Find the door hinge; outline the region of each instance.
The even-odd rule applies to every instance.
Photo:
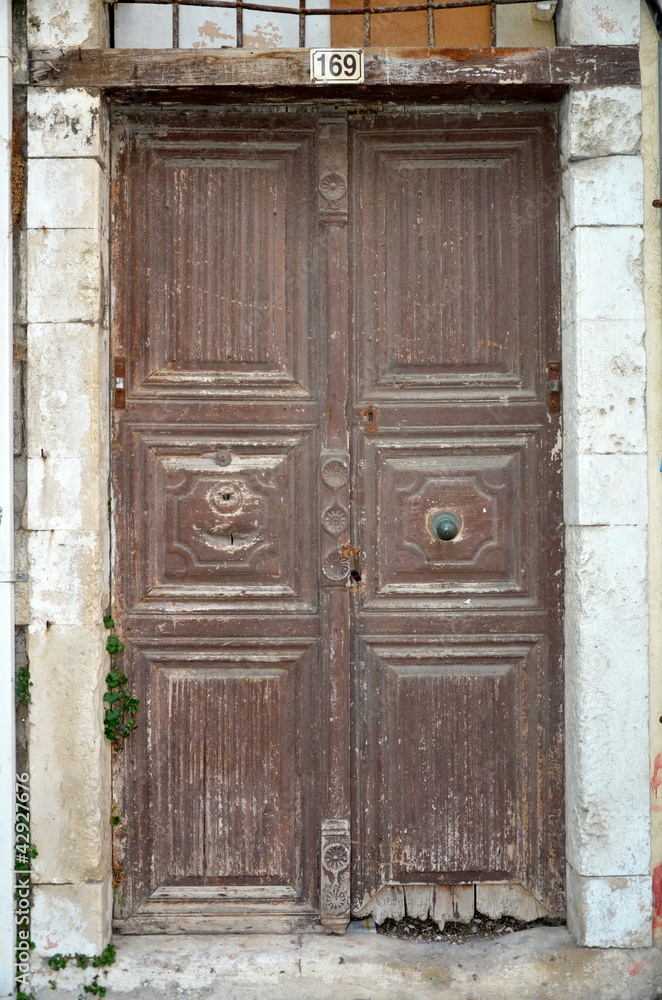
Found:
[[[558,361],[553,361],[548,363],[548,391],[549,393],[548,402],[549,413],[556,413],[560,412],[561,406],[561,363]]]
[[[113,385],[114,405],[115,409],[122,409],[126,408],[126,389],[125,385],[126,375],[126,357],[115,357],[114,362],[114,381]]]

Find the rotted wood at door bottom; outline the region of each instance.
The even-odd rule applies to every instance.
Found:
[[[114,616],[125,642],[122,665],[142,703],[142,724],[115,760],[115,798],[124,821],[116,831],[116,926],[125,932],[344,930],[351,913],[369,912],[389,892],[422,910],[431,890],[459,899],[477,882],[520,883],[552,911],[562,909],[561,533],[558,410],[549,412],[549,364],[559,364],[555,117],[548,110],[398,113],[162,108],[116,108],[113,120],[113,351],[124,363],[122,404],[113,412]]]

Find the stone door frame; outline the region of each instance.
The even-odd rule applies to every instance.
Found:
[[[646,393],[645,323],[642,272],[643,215],[640,87],[613,86],[571,90],[560,105],[562,189],[561,224],[564,431],[563,436],[566,542],[566,731],[567,910],[569,926],[578,944],[600,947],[633,947],[651,944],[650,810],[649,801]],[[22,309],[28,326],[27,384],[28,498],[28,652],[34,685],[30,718],[32,837],[40,852],[34,863],[33,937],[39,952],[99,952],[110,937],[112,892],[110,748],[102,729],[102,698],[108,666],[102,617],[110,605],[108,483],[110,371],[108,349],[108,224],[110,197],[107,103],[99,90],[28,88],[27,301]],[[640,5],[632,0],[619,2],[609,31],[586,19],[581,2],[565,0],[558,31],[565,44],[637,44]],[[101,45],[101,2],[90,0],[65,39],[49,36],[49,0],[32,0],[46,27],[32,27],[32,47]]]

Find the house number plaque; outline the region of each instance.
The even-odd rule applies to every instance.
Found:
[[[310,67],[311,83],[360,83],[364,82],[364,62],[363,49],[350,49],[316,48],[310,50]]]

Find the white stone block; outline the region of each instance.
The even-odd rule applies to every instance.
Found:
[[[236,10],[229,8],[218,8],[186,5],[179,8],[179,42],[180,48],[211,48],[236,47]]]
[[[557,10],[557,25],[558,45],[638,45],[640,34],[640,5],[638,0],[563,0]]]
[[[108,44],[107,37],[107,15],[101,0],[27,0],[28,47],[51,49],[74,47],[102,47]]]
[[[18,326],[27,322],[27,298],[24,278],[27,259],[27,233],[25,229],[19,228],[13,231],[14,257],[13,281],[14,303],[14,323]]]
[[[649,871],[650,847],[648,724],[648,631],[646,616],[634,617],[625,610],[615,615],[607,606],[587,615],[572,583],[566,593],[566,856],[578,873],[591,876],[644,875]]]
[[[643,454],[583,454],[575,455],[564,453],[564,518],[567,525],[634,525],[647,523],[647,456]]]
[[[574,283],[574,301],[568,305],[576,322],[605,320],[642,321],[644,317],[643,276],[643,229],[636,227],[583,227],[573,230],[569,243],[573,253],[575,274]]]
[[[104,165],[107,160],[109,136],[109,126],[107,109],[99,91],[90,91],[79,89],[55,89],[30,87],[28,91],[28,157],[95,157]]]
[[[173,32],[172,9],[171,5],[159,5],[152,3],[117,3],[114,9],[114,24],[115,48],[173,48]]]
[[[110,940],[112,931],[111,926],[112,891],[110,876],[102,881],[68,885],[35,885],[33,892],[33,907],[31,917],[31,936],[36,945],[36,954],[47,957],[57,953],[96,955],[101,953]]]
[[[27,401],[28,457],[44,460],[85,456],[92,462],[99,458],[99,452],[105,450],[105,441],[101,439],[101,426],[107,419],[106,387],[102,387],[100,375],[107,346],[107,331],[95,324],[47,324],[30,324],[28,332]]]
[[[46,883],[71,883],[101,879],[110,870],[110,745],[103,732],[103,696],[106,690],[105,677],[110,668],[110,659],[105,649],[107,633],[100,619],[83,627],[39,626],[32,624],[28,631],[28,654],[33,685],[29,722],[31,786],[31,836],[39,852],[33,863],[33,881]]]
[[[57,625],[81,625],[100,622],[109,601],[109,539],[107,531],[76,531],[56,529],[29,532],[28,542],[31,621],[35,626]]]
[[[82,229],[60,230],[30,230],[28,234],[28,260],[27,275],[28,297],[28,320],[32,323],[92,323],[100,321],[105,314],[104,287],[102,268],[102,242],[98,231]]]
[[[12,390],[13,412],[13,454],[15,457],[21,455],[23,448],[23,418],[22,411],[23,403],[22,380],[22,362],[14,358],[12,365]]]
[[[569,215],[569,226],[641,226],[644,220],[643,197],[643,160],[639,155],[602,157],[570,163],[564,173],[564,189]]]
[[[643,453],[647,449],[645,400],[646,388],[646,355],[644,343],[645,323],[641,321],[588,322],[574,323],[571,316],[568,322],[563,357],[564,450],[568,455],[585,452],[606,453]]]
[[[30,621],[29,590],[27,581],[14,585],[14,616],[16,625],[28,625]],[[27,532],[21,529],[14,532],[14,560],[16,572],[28,572]]]
[[[600,619],[608,635],[619,618],[645,618],[647,613],[647,533],[645,527],[626,525],[615,528],[604,526],[570,526],[566,528],[566,558],[565,573],[566,611],[568,615]]]
[[[107,342],[105,330],[95,325],[75,324],[35,324],[30,326],[28,336],[27,420],[28,482],[27,524],[32,530],[105,528],[107,523],[108,475],[108,402],[101,371],[106,367]]]
[[[75,229],[79,228],[100,229],[107,233],[107,213],[104,209],[106,188],[104,175],[97,160],[91,158],[71,159],[30,159],[28,174],[27,221],[28,229]]]
[[[650,876],[616,877],[594,878],[578,875],[569,864],[567,870],[567,891],[568,901],[567,916],[569,928],[579,946],[598,948],[630,948],[649,947],[652,943],[652,893]]]
[[[632,86],[618,86],[572,90],[563,102],[561,110],[561,149],[564,159],[580,159],[632,153],[638,151],[641,138],[641,117],[642,101],[640,88]]]
[[[28,459],[28,486],[27,519],[29,529],[35,531],[46,531],[52,529],[88,529],[100,525],[100,512],[107,507],[107,488],[102,475],[104,463],[99,455],[97,462],[90,461],[90,456],[80,453],[68,458]]]

